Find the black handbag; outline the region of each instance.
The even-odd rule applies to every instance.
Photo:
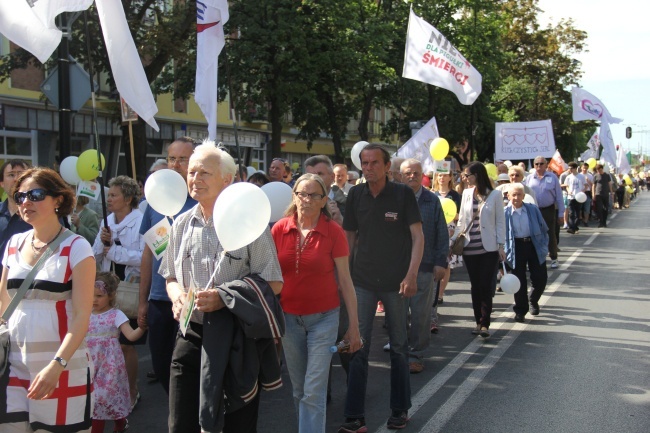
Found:
[[[0,377],[5,377],[5,374],[8,374],[8,361],[11,344],[10,339],[10,333],[7,322],[20,302],[24,297],[27,291],[32,285],[37,273],[45,262],[65,239],[74,235],[71,231],[67,230],[61,233],[56,239],[49,244],[47,248],[28,274],[23,281],[21,285],[4,312],[0,321]]]

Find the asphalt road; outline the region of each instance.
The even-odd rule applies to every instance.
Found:
[[[650,193],[645,192],[628,209],[614,212],[608,228],[581,228],[578,235],[561,234],[560,269],[549,272],[549,285],[540,303],[541,313],[538,317],[526,316],[526,324],[514,323],[511,305],[513,296],[499,293],[495,296],[491,339],[483,340],[470,334],[473,323],[467,275],[463,269],[455,269],[440,309],[440,334],[433,334],[424,372],[411,376],[413,408],[409,412],[411,419],[405,431],[459,433],[533,432],[537,433],[650,432],[650,271]],[[369,432],[386,432],[385,423],[389,413],[389,355],[381,350],[388,337],[378,314],[372,342],[366,417]],[[129,418],[132,432],[165,432],[167,424],[167,401],[161,385],[147,381],[145,373],[151,369],[147,347],[141,347],[139,387],[143,398]],[[288,376],[284,374],[284,388],[262,394],[259,433],[298,433]],[[332,402],[328,405],[327,432],[336,432],[343,419],[345,376],[335,356]]]

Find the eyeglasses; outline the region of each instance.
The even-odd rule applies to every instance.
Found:
[[[325,197],[323,194],[313,193],[310,194],[305,192],[300,191],[293,193],[297,196],[302,200],[309,198],[316,201],[320,200]]]
[[[543,166],[547,163],[541,162],[537,162],[539,163],[534,163],[535,166]]]
[[[13,197],[16,204],[20,205],[24,203],[27,198],[32,202],[37,202],[42,201],[47,197],[45,196],[50,196],[54,197],[54,194],[42,188],[34,189],[24,192],[16,192]]]
[[[176,158],[174,157],[167,157],[166,159],[168,163],[169,164],[174,165],[175,163],[179,163],[179,165],[184,165],[188,164],[189,160],[189,158],[185,157]]]
[[[469,176],[474,176],[474,174],[470,173],[461,173],[461,177],[466,178],[471,177]]]
[[[287,162],[285,159],[277,157],[278,158],[273,158],[272,161],[279,161],[284,163]]]

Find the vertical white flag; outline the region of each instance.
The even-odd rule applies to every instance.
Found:
[[[617,172],[624,175],[630,173],[631,169],[629,162],[627,158],[627,155],[622,146],[619,146],[616,163]]]
[[[587,144],[588,149],[580,155],[581,160],[584,161],[588,160],[590,158],[598,159],[598,153],[600,146],[599,132],[598,128],[594,133],[589,140]]]
[[[482,76],[437,29],[415,14],[411,8],[409,19],[402,77],[413,79],[452,91],[463,105],[472,105],[482,91]]]
[[[600,128],[600,141],[603,148],[601,155],[601,159],[608,163],[612,167],[616,167],[616,161],[617,157],[616,150],[612,134],[608,122],[602,121]]]
[[[573,87],[571,91],[572,93],[573,117],[573,121],[592,120],[597,120],[609,123],[610,124],[620,123],[622,119],[612,117],[611,115],[603,103],[596,97],[582,88],[577,87]]]
[[[218,60],[218,56],[225,45],[225,39],[223,26],[229,19],[228,5],[227,0],[197,0],[197,57],[195,91],[194,100],[201,109],[208,123],[208,134],[210,139],[216,139],[217,121]]]
[[[117,89],[120,95],[135,112],[153,128],[158,132],[159,128],[154,118],[157,108],[154,98],[143,68],[141,59],[136,48],[127,23],[122,3],[114,0],[96,0],[96,5],[101,25],[107,51],[113,75]]]
[[[435,164],[430,154],[430,147],[431,143],[434,139],[439,137],[439,134],[435,117],[433,117],[414,135],[401,147],[398,150],[397,155],[402,158],[414,158],[421,162],[423,171],[425,174],[431,171],[435,172],[436,168]]]
[[[30,4],[25,0],[0,0],[0,32],[10,40],[35,56],[41,63],[45,63],[60,43],[62,33],[56,26],[54,20],[56,16],[63,12],[80,11],[88,8],[94,0],[32,0]]]

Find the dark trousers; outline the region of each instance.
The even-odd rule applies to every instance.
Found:
[[[476,323],[482,327],[489,328],[490,324],[492,307],[492,298],[496,289],[496,275],[499,258],[497,251],[474,255],[463,255],[463,259],[470,279],[472,304]]]
[[[147,314],[149,330],[149,345],[152,358],[153,369],[160,383],[163,387],[166,393],[169,394],[169,388],[170,368],[175,341],[178,330],[178,322],[174,319],[172,309],[172,303],[168,301],[164,301],[150,300]]]
[[[201,353],[203,326],[191,321],[184,338],[178,331],[175,347],[173,353],[170,374],[169,401],[169,433],[201,433],[199,419],[199,406],[201,371]],[[256,433],[260,395],[258,391],[257,396],[248,404],[241,409],[225,415],[223,433]]]
[[[545,259],[540,265],[538,255],[532,242],[515,239],[515,267],[512,273],[520,280],[520,290],[514,295],[515,305],[513,309],[516,314],[524,315],[528,312],[529,308],[528,288],[526,274],[527,266],[530,271],[530,277],[533,288],[530,298],[530,303],[536,306],[544,291],[547,283],[547,269]]]
[[[609,211],[609,196],[597,195],[595,199],[596,207],[596,213],[598,217],[599,221],[599,226],[607,227],[607,218]]]
[[[554,205],[543,208],[540,208],[541,213],[544,220],[548,228],[549,240],[548,248],[551,260],[556,260],[558,253],[557,248],[556,227],[557,215],[557,211]]]
[[[569,216],[568,227],[576,231],[579,230],[580,212],[583,204],[574,199],[571,199],[569,203]]]

